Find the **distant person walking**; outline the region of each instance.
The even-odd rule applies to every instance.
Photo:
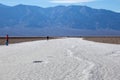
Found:
[[[7,33],[6,38],[6,42],[5,43],[7,47],[9,43],[9,38]]]
[[[47,40],[49,40],[49,36],[47,36]]]

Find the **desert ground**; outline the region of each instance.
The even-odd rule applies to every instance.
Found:
[[[118,44],[120,44],[120,37],[49,37],[49,39],[54,39],[67,38],[83,38],[85,40],[98,42],[105,43]],[[47,37],[10,37],[9,40],[10,45],[11,44],[24,42],[33,41],[43,40],[47,40]],[[6,40],[5,41],[5,37],[0,37],[0,45],[4,45]]]
[[[103,43],[85,40],[82,38],[69,38],[65,37],[67,38],[61,38],[46,40],[40,40],[42,39],[35,41],[24,42],[12,44],[8,45],[10,46],[0,45],[0,80],[120,80],[120,46],[119,44],[115,44]]]
[[[9,37],[9,43],[11,44],[25,42],[35,41],[42,40],[47,40],[47,37]],[[0,37],[0,45],[4,45],[6,40],[6,38],[4,37]],[[60,37],[58,37],[49,37],[49,39],[56,39]]]
[[[36,41],[22,42],[23,43],[10,44],[9,46],[1,45],[0,48],[0,80],[120,80],[120,45],[116,44],[109,44],[96,42],[85,40],[82,38],[60,38],[60,39],[40,40]]]
[[[86,40],[98,42],[105,43],[117,44],[120,44],[120,37],[83,37],[85,41]]]

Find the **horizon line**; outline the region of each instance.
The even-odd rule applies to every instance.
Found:
[[[29,6],[37,7],[44,8],[49,8],[61,6],[67,7],[71,6],[75,6],[88,7],[93,9],[104,10],[111,11],[116,13],[120,13],[120,11],[116,11],[108,9],[100,8],[95,8],[85,5],[72,4],[68,5],[61,5],[63,4],[57,5],[46,7],[36,5],[26,4],[20,4],[22,3],[14,5],[9,5],[1,3],[0,4],[1,5],[11,7],[20,6],[18,5]]]

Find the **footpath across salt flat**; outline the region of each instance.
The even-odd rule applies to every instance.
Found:
[[[24,42],[25,43],[12,44],[8,46],[0,46],[0,80],[120,80],[120,45],[108,44],[103,43],[99,43],[88,41],[83,40],[80,38],[65,38],[63,39],[50,40],[46,41],[47,40],[42,41]]]

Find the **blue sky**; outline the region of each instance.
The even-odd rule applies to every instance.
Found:
[[[11,6],[18,5],[18,4],[33,5],[43,7],[48,7],[60,5],[83,5],[88,6],[93,8],[102,9],[106,9],[118,12],[120,12],[120,0],[0,0],[0,3]]]

